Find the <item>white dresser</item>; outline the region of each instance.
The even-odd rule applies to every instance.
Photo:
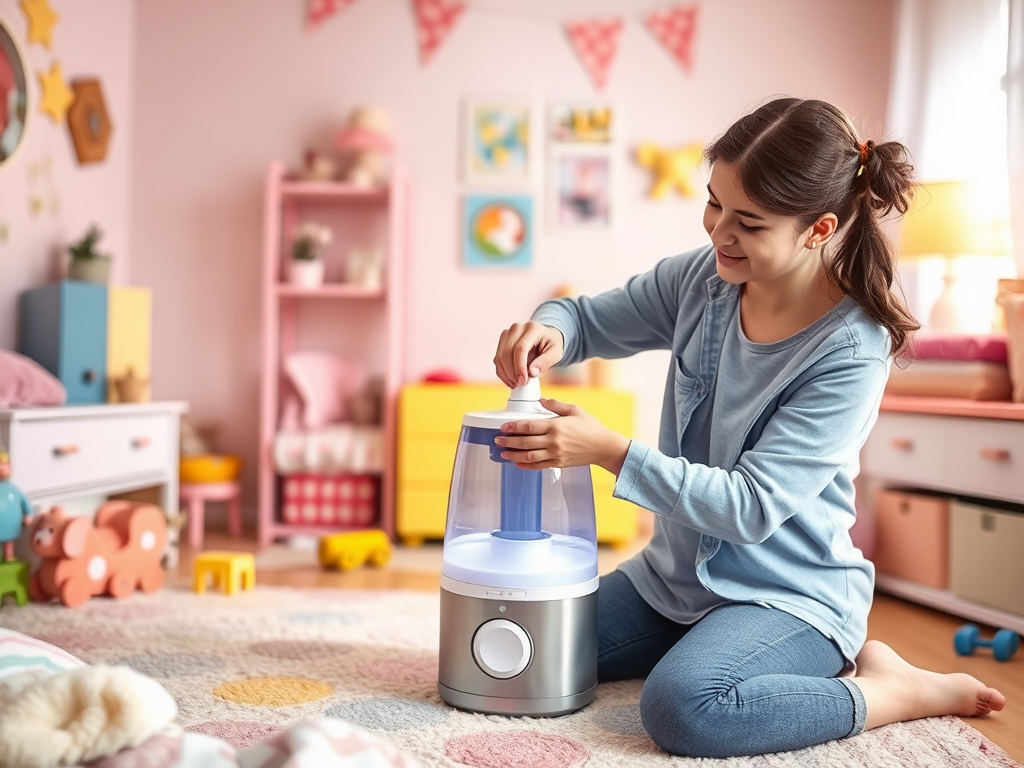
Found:
[[[954,496],[961,495],[997,501],[1024,503],[1024,404],[886,395],[883,399],[878,420],[862,451],[860,487],[871,499],[880,487],[917,488]],[[950,590],[938,589],[879,573],[875,582],[880,590],[972,620],[1024,633],[1024,616],[958,597]]]
[[[185,402],[153,402],[149,403],[26,408],[0,411],[0,441],[10,452],[12,467],[11,481],[22,490],[34,507],[44,507],[77,497],[120,493],[159,486],[162,509],[169,511],[178,509],[179,422],[181,414],[188,410]]]

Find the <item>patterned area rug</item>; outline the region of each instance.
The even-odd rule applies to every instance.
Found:
[[[258,587],[255,591],[232,596],[167,589],[148,596],[137,593],[125,600],[95,599],[73,611],[57,604],[1,607],[0,625],[46,640],[90,662],[126,664],[162,683],[180,705],[179,723],[190,730],[223,738],[241,750],[299,721],[322,716],[341,718],[370,729],[429,766],[488,768],[564,768],[694,766],[725,768],[826,768],[852,766],[943,768],[985,767],[1020,768],[1002,750],[956,718],[931,719],[881,728],[854,738],[796,752],[722,760],[685,759],[666,755],[644,734],[638,714],[639,681],[601,685],[595,703],[572,715],[545,720],[467,714],[444,705],[436,690],[439,600],[437,594]]]

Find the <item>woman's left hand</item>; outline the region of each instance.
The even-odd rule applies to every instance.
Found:
[[[604,426],[600,421],[577,406],[543,398],[540,403],[547,409],[557,414],[559,418],[509,422],[501,427],[502,434],[496,438],[496,444],[503,449],[502,456],[524,469],[538,469],[598,465],[615,475],[620,471],[630,444],[628,438]]]

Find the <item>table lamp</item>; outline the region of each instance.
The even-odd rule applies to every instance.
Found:
[[[961,180],[925,183],[917,191],[912,206],[904,216],[899,245],[901,259],[940,257],[946,260],[943,292],[930,311],[928,326],[933,330],[948,331],[965,331],[977,328],[978,313],[983,310],[991,315],[992,307],[969,306],[969,297],[961,294],[955,261],[976,256],[999,256],[1009,254],[1009,223],[997,214],[991,198],[976,185]]]

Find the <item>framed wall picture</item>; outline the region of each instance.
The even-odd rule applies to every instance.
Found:
[[[547,116],[547,137],[549,144],[586,145],[610,145],[614,143],[616,134],[616,113],[612,105],[602,102],[557,102],[549,105]]]
[[[531,109],[528,101],[489,99],[467,99],[464,105],[463,180],[467,183],[529,183],[531,174],[532,144]]]
[[[612,225],[613,203],[613,166],[611,153],[606,152],[581,150],[577,151],[552,152],[549,161],[549,216],[551,224],[557,229],[607,229]]]
[[[465,197],[464,207],[463,256],[464,265],[473,268],[500,267],[529,267],[533,259],[534,231],[533,200],[528,195],[470,194]]]
[[[618,113],[610,103],[602,101],[557,101],[549,104],[546,111],[547,181],[547,217],[549,229],[566,231],[601,231],[611,227],[614,219],[616,174],[615,161],[618,148],[617,136],[619,131]]]
[[[0,18],[0,164],[12,156],[17,147],[23,143],[29,111],[28,104],[28,78],[26,74],[27,62],[9,27]]]

